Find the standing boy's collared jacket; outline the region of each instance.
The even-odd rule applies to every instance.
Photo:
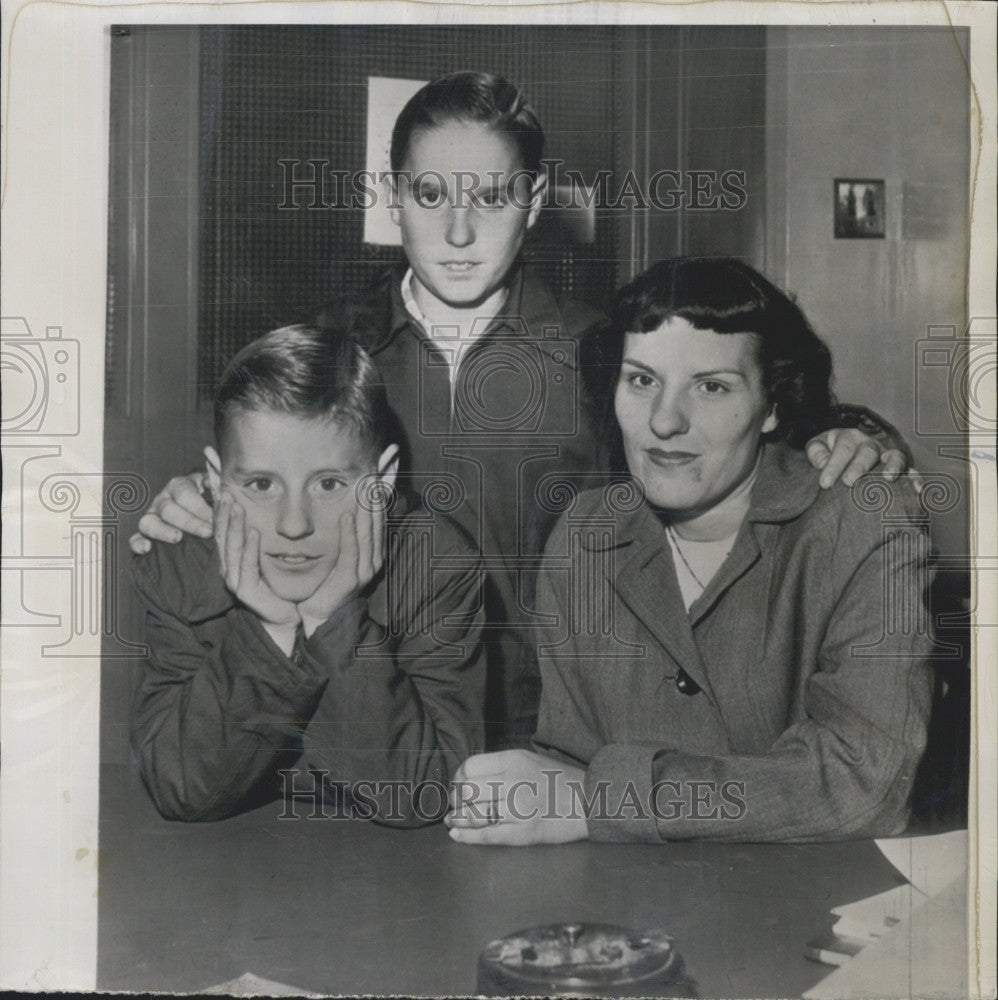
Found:
[[[924,748],[931,701],[931,646],[922,599],[930,579],[924,518],[910,484],[864,478],[852,491],[840,485],[823,492],[805,457],[783,445],[766,444],[747,516],[730,555],[702,595],[685,611],[662,523],[629,483],[584,494],[551,535],[539,588],[540,608],[558,617],[541,641],[542,702],[535,746],[587,766],[585,794],[596,806],[587,823],[594,840],[718,839],[756,841],[805,841],[898,834],[906,827],[913,776]]]
[[[136,693],[132,735],[145,782],[160,812],[169,819],[198,820],[220,819],[281,792],[277,770],[287,766],[296,772],[286,790],[302,791],[315,785],[308,767],[327,773],[330,782],[363,788],[353,799],[378,821],[412,826],[425,821],[434,806],[413,800],[413,790],[422,782],[447,783],[462,760],[483,748],[482,704],[484,679],[481,633],[480,568],[468,541],[453,523],[418,508],[389,518],[385,569],[364,593],[351,598],[288,657],[274,643],[254,613],[240,604],[223,584],[215,542],[187,535],[178,545],[155,544],[150,554],[134,559],[133,579],[146,604],[147,663]],[[299,806],[311,814],[312,802]]]
[[[499,316],[483,322],[483,331],[463,353],[452,387],[444,337],[437,330],[432,340],[407,311],[401,292],[404,264],[383,275],[365,298],[328,309],[319,320],[348,328],[360,339],[379,367],[399,426],[393,438],[402,444],[400,479],[430,505],[446,511],[469,532],[481,549],[488,576],[486,592],[489,683],[486,705],[489,746],[525,744],[535,727],[540,684],[531,642],[536,621],[526,609],[533,606],[536,571],[545,541],[560,511],[558,504],[565,479],[587,487],[603,480],[597,470],[597,437],[583,399],[583,384],[579,374],[581,346],[586,334],[607,322],[604,316],[579,303],[556,298],[543,282],[523,267],[513,271],[507,300]]]

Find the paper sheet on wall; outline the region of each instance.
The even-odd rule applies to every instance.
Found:
[[[373,76],[368,78],[368,93],[365,170],[379,178],[390,169],[389,155],[392,129],[397,116],[412,95],[428,81]],[[393,246],[402,245],[399,230],[392,221],[387,206],[387,197],[383,184],[379,182],[375,185],[378,195],[373,205],[364,210],[364,243]]]

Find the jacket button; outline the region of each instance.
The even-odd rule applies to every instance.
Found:
[[[683,694],[692,696],[700,692],[701,688],[681,667],[676,678],[676,685],[678,690]]]

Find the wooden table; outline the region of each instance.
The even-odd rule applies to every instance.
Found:
[[[441,825],[417,830],[395,830],[357,821],[304,819],[308,807],[298,804],[299,820],[281,820],[278,802],[219,823],[183,824],[160,819],[133,770],[110,765],[102,770],[98,974],[99,990],[192,992],[248,972],[310,991],[349,994],[465,995],[475,992],[477,955],[489,940],[532,925],[561,921],[600,921],[635,927],[664,927],[673,935],[702,997],[797,997],[832,970],[802,957],[805,942],[831,925],[830,908],[897,885],[902,881],[871,842],[798,846],[674,843],[657,846],[580,844],[522,849],[454,845]]]

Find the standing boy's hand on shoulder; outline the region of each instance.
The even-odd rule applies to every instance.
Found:
[[[138,529],[129,539],[129,545],[133,554],[142,555],[151,552],[153,540],[173,544],[178,543],[186,532],[205,538],[212,538],[213,528],[212,509],[203,498],[205,479],[201,472],[195,472],[186,476],[174,477],[153,500],[148,509],[139,520]]]
[[[246,528],[244,509],[228,491],[223,490],[216,504],[214,519],[214,535],[220,558],[220,571],[227,587],[243,604],[257,615],[265,625],[280,626],[296,625],[300,619],[299,611],[293,603],[277,596],[262,577],[260,569],[260,533],[254,528]]]

